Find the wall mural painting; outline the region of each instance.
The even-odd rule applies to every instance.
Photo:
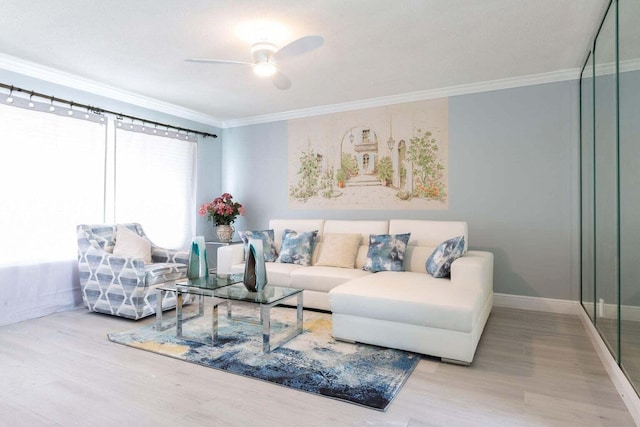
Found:
[[[382,209],[387,210],[402,209],[431,210],[448,208],[448,98],[431,100],[290,120],[288,127],[288,149],[289,207],[293,209]]]

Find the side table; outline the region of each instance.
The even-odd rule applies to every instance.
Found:
[[[212,246],[216,249],[207,254],[208,265],[210,273],[215,273],[217,269],[217,248],[220,246],[226,246],[236,244],[240,244],[244,243],[241,240],[228,242],[222,242],[213,240],[215,241],[205,241],[205,245]]]

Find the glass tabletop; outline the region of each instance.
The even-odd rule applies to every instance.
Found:
[[[178,291],[187,293],[238,301],[243,301],[261,304],[271,304],[288,298],[302,292],[302,289],[289,288],[271,285],[268,284],[261,292],[252,292],[248,291],[242,282],[243,274],[233,274],[220,277],[212,273],[208,278],[192,279],[184,279],[173,285],[162,285],[157,288],[164,291]]]
[[[239,274],[226,275],[221,277],[211,273],[208,278],[190,279],[179,280],[175,285],[163,286],[160,289],[167,290],[174,290],[179,287],[182,288],[190,288],[193,290],[212,291],[216,289],[228,286],[242,281],[243,275]]]
[[[214,291],[213,296],[224,299],[234,300],[235,301],[243,301],[262,304],[272,304],[278,301],[286,299],[301,292],[301,289],[289,288],[271,285],[267,284],[263,290],[258,292],[251,292],[247,290],[243,283],[238,283],[228,286],[219,288]]]

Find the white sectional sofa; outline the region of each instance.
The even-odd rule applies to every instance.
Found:
[[[266,262],[268,284],[304,289],[304,307],[332,311],[333,336],[338,339],[366,343],[416,352],[464,364],[470,364],[492,307],[493,295],[493,254],[482,251],[468,251],[451,265],[451,278],[433,278],[425,269],[425,261],[440,243],[457,236],[465,236],[465,247],[468,243],[467,222],[392,219],[375,221],[304,219],[276,219],[270,221],[268,228],[274,230],[276,250],[280,251],[283,230],[290,229],[299,232],[318,230],[311,266],[273,262]],[[412,233],[404,256],[404,271],[384,271],[372,273],[362,269],[367,257],[370,235]],[[353,268],[316,265],[322,251],[323,235],[360,233],[361,237]],[[220,246],[217,256],[219,274],[243,272],[244,250],[243,245]]]

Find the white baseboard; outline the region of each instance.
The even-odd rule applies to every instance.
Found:
[[[566,314],[574,314],[580,318],[587,334],[613,383],[634,420],[636,425],[640,426],[640,398],[617,363],[587,314],[582,308],[579,301],[564,300],[534,297],[494,293],[493,305],[497,307],[514,308],[519,309]],[[640,308],[622,306],[623,317],[630,320],[640,318]],[[605,317],[613,314],[613,308],[606,305],[604,309]]]
[[[535,297],[523,296],[507,294],[494,293],[493,305],[497,307],[514,308],[519,309],[566,314],[577,314],[580,309],[580,303],[577,301],[556,299]]]
[[[619,316],[618,311],[618,306],[615,304],[596,304],[596,316],[599,318],[615,319]],[[640,307],[636,306],[622,305],[620,307],[621,310],[620,315],[623,320],[628,321],[640,322]],[[589,310],[593,310],[590,307]]]
[[[589,337],[607,372],[613,383],[634,420],[636,424],[640,426],[640,398],[631,385],[629,381],[616,362],[608,348],[595,328],[591,320],[585,311],[580,309],[578,314]]]
[[[584,311],[581,307],[579,301],[544,298],[506,294],[494,293],[494,306],[501,307],[566,314],[578,314],[579,311]],[[640,306],[621,305],[621,312],[622,319],[630,321],[640,322]],[[602,307],[596,304],[596,316],[612,319],[618,318],[617,304],[603,304]]]

